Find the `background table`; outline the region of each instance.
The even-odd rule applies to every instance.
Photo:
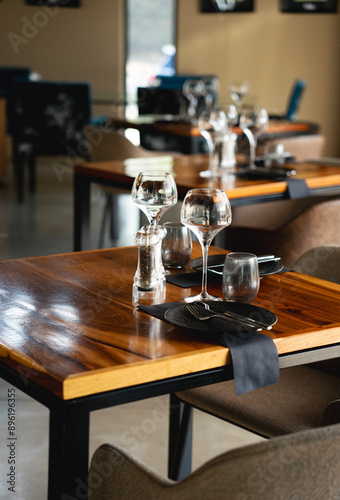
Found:
[[[133,128],[138,130],[140,134],[140,144],[145,148],[158,151],[167,150],[180,152],[186,154],[195,154],[207,152],[206,140],[201,135],[197,127],[187,122],[165,119],[151,115],[142,115],[135,119],[127,119],[116,117],[110,117],[105,125],[117,129],[122,129]],[[280,139],[302,135],[316,134],[319,129],[319,125],[308,122],[293,122],[286,120],[270,120],[269,127],[261,135],[259,141],[263,142],[274,139]],[[243,131],[237,127],[232,130],[240,136],[243,135]]]
[[[0,376],[50,409],[49,465],[49,499],[59,499],[66,493],[72,498],[77,497],[75,490],[87,480],[90,411],[229,379],[232,375],[230,354],[228,349],[196,335],[194,331],[183,329],[136,310],[131,303],[133,277],[137,266],[137,248],[129,247],[5,261],[0,261]],[[340,356],[340,313],[339,300],[340,286],[292,272],[263,277],[256,304],[269,309],[277,315],[278,321],[267,335],[273,338],[278,351],[281,368]],[[167,284],[164,302],[182,301],[191,291]],[[195,243],[192,258],[202,255],[199,246]],[[221,286],[210,287],[213,293],[222,296]],[[211,248],[210,253],[222,253],[219,249]]]
[[[174,157],[173,173],[178,191],[179,199],[183,199],[189,189],[199,187],[214,187],[223,189],[227,194],[232,206],[237,206],[263,202],[289,199],[289,194],[287,190],[287,181],[277,181],[261,179],[253,180],[236,178],[232,175],[226,179],[211,180],[200,178],[199,172],[208,168],[208,155],[201,155],[189,155]],[[120,188],[127,190],[131,190],[134,179],[139,172],[141,167],[137,164],[135,168],[128,171],[122,161],[110,161],[108,162],[82,163],[74,167],[74,251],[89,249],[90,196],[91,192],[90,188],[92,183]],[[317,195],[336,194],[340,193],[340,166],[329,166],[321,164],[306,163],[293,165],[298,174],[294,178],[305,180],[311,191],[311,195]]]

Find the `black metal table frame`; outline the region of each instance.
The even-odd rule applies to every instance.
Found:
[[[128,190],[131,189],[131,184],[123,182],[119,182],[97,176],[78,173],[74,173],[74,232],[73,251],[89,250],[90,234],[90,206],[91,184],[96,184]],[[266,202],[288,200],[289,196],[287,189],[285,192],[279,193],[229,199],[232,207]],[[329,186],[331,187],[316,188],[311,191],[311,196],[315,196],[339,194],[339,186]],[[185,194],[179,192],[179,199],[184,199]]]
[[[232,379],[232,365],[227,366],[134,386],[68,400],[63,400],[14,370],[5,366],[0,363],[0,375],[3,379],[48,408],[50,412],[49,447],[49,463],[48,500],[83,500],[87,498],[87,480],[89,452],[90,412],[96,410],[154,397],[179,391]],[[183,436],[178,435],[179,421],[183,418],[181,404],[170,408],[169,471],[169,477],[176,478],[185,476],[191,470],[191,435]],[[284,368],[322,360],[340,357],[340,343],[333,345],[286,354],[279,357],[280,368]]]

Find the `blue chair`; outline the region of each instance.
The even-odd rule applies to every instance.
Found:
[[[24,195],[24,175],[25,163],[27,162],[30,174],[29,185],[30,192],[35,192],[36,187],[35,170],[35,161],[37,156],[66,156],[87,158],[88,154],[85,148],[83,129],[90,121],[90,86],[86,83],[49,82],[43,81],[35,82],[16,80],[13,96],[13,158],[17,191],[17,197],[19,202],[23,201]]]
[[[302,97],[307,86],[306,82],[298,78],[294,83],[288,100],[287,109],[285,114],[281,115],[270,114],[269,119],[283,119],[291,121],[295,121],[297,119],[297,115],[301,101]]]

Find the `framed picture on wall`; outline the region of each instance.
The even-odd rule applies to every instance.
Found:
[[[225,12],[223,13],[238,12],[252,12],[254,9],[254,0],[200,0],[201,12],[210,13],[218,13]]]
[[[82,0],[26,0],[26,4],[28,5],[41,6],[64,7],[69,7],[73,8],[80,7],[81,1]]]
[[[338,0],[316,0],[312,1],[300,0],[281,0],[281,12],[300,13],[337,13],[337,8]]]

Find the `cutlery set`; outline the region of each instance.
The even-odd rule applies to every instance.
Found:
[[[193,302],[186,306],[188,311],[198,320],[203,321],[211,319],[215,317],[253,328],[257,331],[261,331],[262,329],[269,330],[273,327],[272,326],[257,320],[238,314],[234,312],[228,311],[222,313],[218,311],[214,311],[211,305],[204,302]]]

